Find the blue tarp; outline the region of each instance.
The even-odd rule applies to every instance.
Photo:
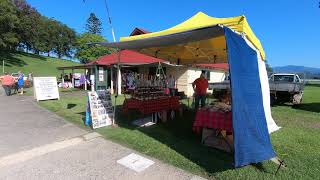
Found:
[[[225,27],[225,34],[228,51],[228,60],[230,68],[230,72],[232,95],[232,112],[234,135],[234,149],[235,151],[234,156],[235,166],[238,167],[244,166],[252,163],[256,163],[270,159],[276,156],[271,144],[267,126],[263,103],[262,92],[260,81],[259,73],[257,52],[249,46],[242,36]]]

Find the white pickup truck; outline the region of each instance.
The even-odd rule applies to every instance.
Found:
[[[271,102],[274,103],[281,103],[290,102],[294,104],[300,104],[302,101],[303,92],[304,88],[304,83],[297,74],[292,74],[278,73],[276,74],[272,74],[269,79],[270,92],[271,98]]]

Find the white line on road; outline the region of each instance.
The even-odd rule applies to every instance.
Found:
[[[45,145],[31,149],[31,150],[22,151],[17,153],[6,156],[0,158],[0,168],[10,165],[23,162],[31,159],[37,157],[44,155],[48,153],[66,148],[72,146],[79,144],[87,140],[90,140],[94,138],[99,137],[95,133],[91,133],[85,135],[81,137],[77,137],[70,139]],[[93,137],[91,138],[85,138],[87,137]],[[89,135],[92,134],[91,136]]]

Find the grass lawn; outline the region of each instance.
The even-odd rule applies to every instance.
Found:
[[[272,107],[273,116],[278,125],[282,127],[281,131],[276,132],[271,135],[272,144],[278,156],[286,162],[288,169],[281,169],[275,177],[274,173],[277,167],[274,163],[268,161],[255,166],[248,166],[234,170],[232,165],[233,157],[226,153],[201,145],[200,141],[201,137],[192,132],[192,122],[196,114],[190,111],[186,111],[183,118],[178,117],[174,120],[166,123],[146,128],[139,128],[132,126],[130,122],[139,117],[138,113],[132,112],[128,115],[121,114],[120,108],[117,108],[117,118],[118,128],[107,127],[95,130],[100,133],[106,138],[136,150],[142,153],[156,158],[165,162],[206,178],[231,179],[317,179],[320,175],[320,85],[311,85],[306,87],[304,97],[303,104],[297,107],[293,107],[286,105]],[[41,101],[40,105],[54,112],[68,120],[84,128],[83,122],[86,106],[86,97],[84,92],[61,92],[61,99],[58,101]],[[118,104],[122,104],[124,98],[122,96],[117,98]]]
[[[26,76],[27,76],[30,71],[32,71],[34,76],[53,76],[55,77],[61,74],[61,71],[57,70],[57,67],[66,66],[79,65],[79,63],[73,62],[71,61],[54,58],[47,57],[31,54],[19,52],[10,53],[6,52],[1,52],[0,50],[0,55],[1,69],[2,67],[2,60],[6,61],[5,62],[5,71],[9,73],[15,73],[21,70]],[[2,75],[2,70],[1,73]]]

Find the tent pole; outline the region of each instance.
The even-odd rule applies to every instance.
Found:
[[[72,85],[73,89],[75,87],[74,84],[75,86],[74,81],[75,83],[74,78],[74,69],[72,67],[72,78],[71,76],[72,80]]]
[[[64,70],[62,70],[62,86],[64,86]]]
[[[87,78],[86,80],[87,74],[87,69],[85,69],[84,72],[85,79],[84,88],[85,92],[87,89]]]
[[[111,65],[110,72],[111,81],[110,79],[111,84],[110,91],[111,89],[111,94],[114,94],[114,90],[113,83],[114,85],[113,78],[114,80],[113,75],[113,65]]]
[[[117,98],[120,93],[121,95],[121,83],[119,88],[119,82],[121,82],[121,79],[118,78],[121,78],[120,69],[120,64],[121,52],[121,48],[118,52],[117,68],[117,80],[118,82],[116,84],[117,91],[115,97],[114,107],[113,118],[114,116],[112,124],[115,125],[116,123],[116,114]],[[120,92],[119,94],[119,90],[120,88]]]

